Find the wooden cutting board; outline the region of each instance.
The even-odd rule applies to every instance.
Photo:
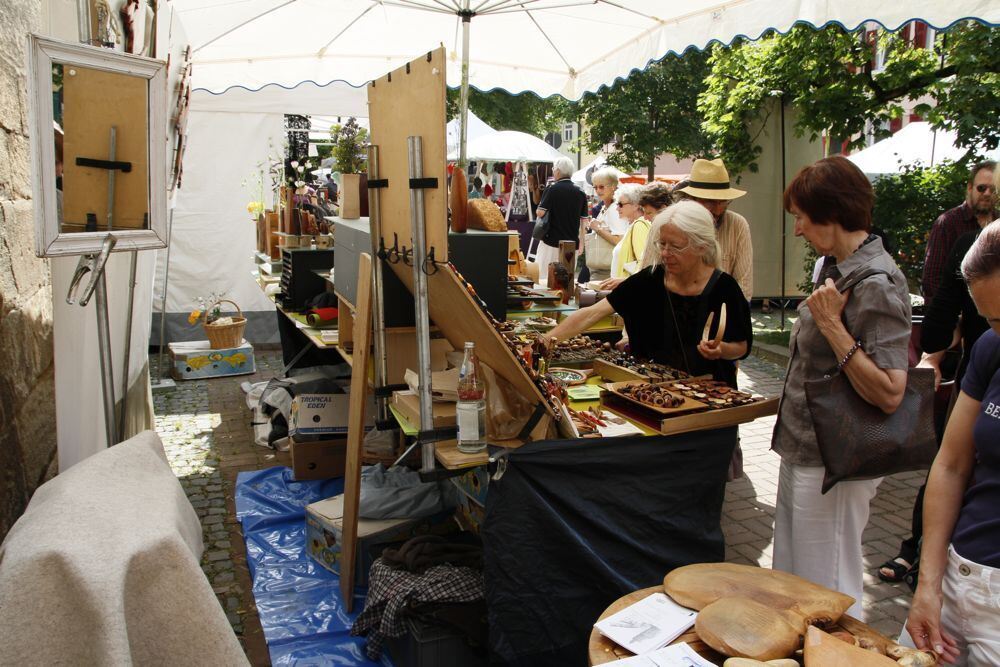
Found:
[[[898,667],[898,663],[894,660],[883,655],[857,647],[834,637],[820,629],[810,626],[807,631],[804,648],[804,667]]]

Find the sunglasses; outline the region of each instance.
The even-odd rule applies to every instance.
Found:
[[[616,204],[618,208],[621,208],[627,205],[633,205],[633,203],[631,202],[617,202],[617,204]]]
[[[988,191],[996,192],[996,188],[992,185],[986,184],[979,184],[974,187],[978,193],[982,194]]]

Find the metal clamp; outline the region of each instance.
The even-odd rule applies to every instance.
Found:
[[[100,253],[90,254],[81,256],[71,281],[66,299],[67,304],[72,305],[77,302],[77,292],[85,274],[91,272],[90,280],[79,297],[79,306],[86,306],[94,293],[109,257],[118,240],[113,235],[109,235],[104,239]]]

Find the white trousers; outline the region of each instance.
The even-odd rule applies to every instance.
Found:
[[[551,246],[542,241],[539,241],[536,251],[535,263],[539,266],[539,278],[538,283],[542,285],[547,285],[548,269],[550,263],[559,261],[559,248]]]
[[[943,600],[941,615],[941,628],[957,640],[960,656],[955,664],[959,666],[990,667],[1000,666],[1000,569],[983,566],[964,558],[949,545],[947,566],[942,584]],[[898,643],[914,647],[912,639],[904,627]]]
[[[869,519],[870,503],[882,479],[839,482],[825,495],[821,494],[824,467],[800,466],[782,461],[780,465],[774,531],[773,568],[791,573],[852,597],[857,600],[847,613],[863,621],[863,580],[862,533]]]

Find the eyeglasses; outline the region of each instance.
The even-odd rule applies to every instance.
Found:
[[[617,202],[617,208],[621,208],[627,205],[633,205],[633,203],[631,202]]]
[[[979,184],[975,186],[977,192],[981,194],[990,191],[995,192],[996,188],[992,185],[988,184]]]
[[[655,242],[655,246],[659,252],[663,252],[674,255],[682,254],[690,248],[691,244],[689,243],[682,247],[675,246],[671,244],[665,244],[661,242]]]

